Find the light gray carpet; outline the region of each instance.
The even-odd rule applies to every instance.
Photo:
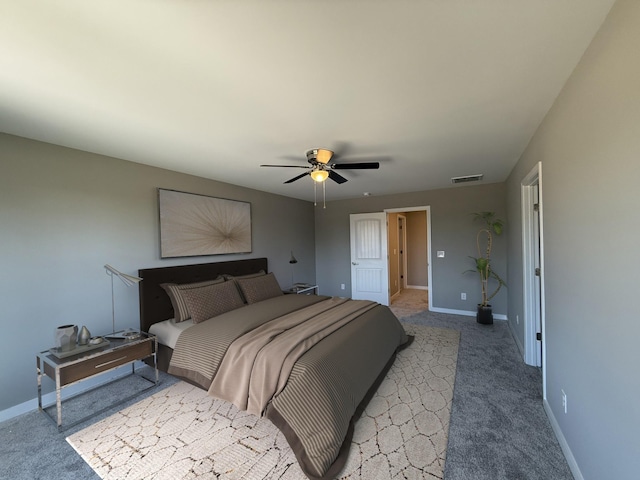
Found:
[[[176,380],[172,377],[161,373],[161,383],[158,387],[148,390],[137,397],[60,433],[54,423],[37,410],[20,416],[0,424],[0,479],[23,480],[100,480],[98,476],[65,440],[66,436],[102,419],[139,400],[173,384]],[[149,383],[134,376],[129,376],[105,386],[76,397],[63,404],[63,422],[72,422],[76,419],[83,418],[87,413],[101,410],[104,406],[113,404],[126,397],[133,391],[147,387]],[[34,376],[34,394],[35,392],[35,374]]]
[[[569,480],[573,479],[542,406],[541,391],[541,375],[538,369],[524,365],[505,322],[497,322],[490,326],[478,325],[474,318],[424,312],[402,319],[412,323],[458,329],[461,333],[445,469],[445,480]],[[98,479],[98,477],[65,440],[66,436],[93,423],[88,421],[60,434],[52,423],[39,412],[35,411],[0,424],[0,478],[20,480],[47,479]],[[128,389],[126,382],[99,390],[96,394],[79,398],[80,403],[77,408],[81,411],[94,408],[101,402],[115,399]],[[171,377],[163,376],[162,389],[175,381]],[[97,421],[117,411],[122,407],[106,412],[92,421]],[[128,403],[135,404],[141,397]]]
[[[540,369],[525,365],[505,321],[497,321],[492,325],[480,325],[471,317],[424,312],[401,319],[405,322],[458,329],[461,333],[457,370],[450,424],[445,473],[445,480],[570,480],[574,478],[552,430],[542,404],[542,379]]]

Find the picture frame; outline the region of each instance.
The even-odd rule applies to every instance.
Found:
[[[166,189],[158,188],[158,199],[160,223],[160,253],[162,258],[251,253],[252,249],[251,214],[251,204],[247,202],[227,199]]]

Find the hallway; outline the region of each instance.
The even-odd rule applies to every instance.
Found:
[[[400,319],[428,310],[428,290],[416,289],[403,289],[398,295],[391,299],[391,303],[390,308],[395,315]]]

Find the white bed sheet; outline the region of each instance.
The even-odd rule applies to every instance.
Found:
[[[186,329],[194,325],[193,320],[190,319],[185,321],[176,323],[174,319],[170,319],[153,324],[149,329],[149,333],[156,335],[158,343],[162,344],[174,349],[179,336]]]

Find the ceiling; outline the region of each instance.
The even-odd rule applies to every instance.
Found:
[[[327,199],[337,199],[451,187],[451,177],[482,173],[486,184],[505,180],[608,13],[614,0],[396,0],[392,1],[248,0],[151,0],[147,1],[79,0],[0,0],[0,131],[301,199],[313,200],[313,182],[307,177],[286,186],[283,182],[303,171],[260,167],[261,163],[306,165],[305,151],[318,146],[336,150],[344,161],[381,161],[380,170],[340,171],[349,181],[343,185],[327,182]]]

